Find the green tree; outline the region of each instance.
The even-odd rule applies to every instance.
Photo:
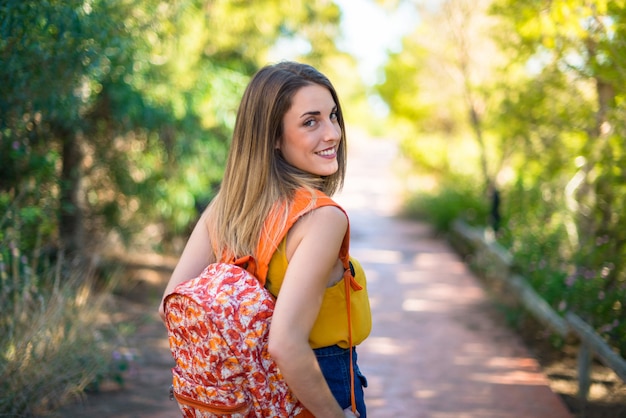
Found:
[[[493,11],[503,18],[506,25],[500,32],[504,44],[516,52],[516,62],[529,70],[529,77],[515,89],[515,95],[504,103],[500,125],[514,125],[528,157],[541,157],[541,166],[535,165],[534,170],[520,171],[519,176],[524,182],[543,186],[543,202],[536,202],[535,207],[551,201],[550,224],[562,223],[567,234],[559,245],[559,254],[571,260],[571,264],[565,269],[569,286],[585,292],[585,297],[579,298],[574,291],[566,292],[562,301],[610,334],[617,335],[625,326],[625,314],[620,299],[626,284],[624,257],[626,250],[624,206],[625,194],[623,167],[624,103],[626,67],[625,19],[626,9],[621,1],[590,2],[565,0],[554,2],[536,1],[528,2],[496,1]],[[626,348],[622,340],[622,351]]]
[[[70,252],[86,248],[85,236],[115,234],[127,240],[149,224],[174,234],[184,229],[213,194],[220,177],[238,99],[249,76],[265,62],[272,46],[282,39],[299,37],[312,46],[304,59],[319,62],[335,49],[333,42],[340,16],[336,4],[294,2],[288,13],[278,1],[241,2],[188,0],[172,3],[148,0],[49,1],[9,1],[4,5],[1,48],[2,111],[2,192],[9,202],[20,196],[25,204],[48,208],[49,237]]]
[[[495,74],[504,57],[490,35],[496,20],[486,12],[490,2],[456,1],[442,1],[436,8],[423,6],[419,8],[420,23],[413,32],[404,38],[402,51],[392,54],[385,68],[385,81],[378,86],[379,93],[390,107],[393,117],[402,128],[404,140],[402,144],[404,151],[426,175],[438,183],[452,184],[464,183],[487,204],[485,196],[510,154],[507,137],[497,137],[491,127],[491,114],[503,97],[495,85]]]
[[[554,307],[579,313],[626,353],[626,313],[622,302],[626,294],[626,240],[624,158],[625,22],[626,6],[620,1],[589,2],[572,0],[519,2],[507,0],[469,4],[463,1],[442,2],[439,8],[424,11],[422,24],[404,40],[404,50],[392,56],[386,68],[387,79],[378,89],[404,130],[404,150],[431,179],[463,196],[469,186],[458,178],[482,178],[499,186],[503,195],[504,223],[499,239],[513,251],[518,267]],[[444,190],[440,200],[449,203],[450,192]],[[465,208],[474,208],[472,199],[466,197]]]
[[[298,58],[328,69],[351,62],[333,47],[341,13],[333,2],[292,1],[286,9],[283,1],[267,0],[251,2],[213,0],[5,0],[0,1],[0,353],[0,414],[25,415],[64,399],[68,392],[80,390],[107,369],[100,327],[97,308],[87,296],[93,266],[79,263],[106,247],[177,251],[177,242],[213,195],[220,181],[239,99],[250,76],[273,55],[288,58],[277,46],[294,39],[308,46]],[[39,358],[56,359],[43,371]]]

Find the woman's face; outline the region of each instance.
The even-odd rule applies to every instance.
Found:
[[[283,156],[288,163],[301,170],[319,176],[326,176],[334,174],[338,170],[337,153],[341,137],[341,130],[338,120],[337,105],[328,89],[322,85],[313,84],[300,88],[293,97],[291,107],[283,117],[283,136],[278,141],[276,147],[281,150]]]

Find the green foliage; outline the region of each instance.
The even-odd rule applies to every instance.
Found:
[[[185,232],[219,185],[238,102],[249,77],[267,58],[274,44],[293,37],[310,44],[310,52],[303,59],[322,64],[332,53],[340,15],[338,7],[332,3],[293,2],[287,14],[280,1],[266,0],[244,5],[230,1],[187,0],[171,3],[154,0],[122,0],[69,1],[9,0],[2,5],[0,49],[0,190],[9,200],[19,197],[22,205],[48,207],[53,231],[41,238],[51,246],[82,250],[115,235],[129,245],[139,232],[150,226],[161,229],[166,242],[174,235]],[[101,239],[85,241],[85,237],[97,237]]]
[[[477,189],[476,182],[469,178],[457,178],[456,181],[447,182],[441,185],[434,191],[416,193],[405,204],[404,211],[407,216],[419,219],[424,219],[430,222],[438,232],[444,233],[449,231],[452,223],[456,219],[463,219],[469,223],[483,225],[487,221],[488,211],[487,199],[483,198],[485,192]]]
[[[103,381],[111,381],[123,384],[133,365],[133,357],[121,349],[120,332],[109,323],[107,313],[111,311],[107,288],[101,284],[107,281],[115,283],[114,277],[99,279],[98,284],[99,291],[95,291],[96,281],[93,271],[88,266],[65,262],[62,251],[53,252],[41,247],[43,238],[53,226],[47,219],[45,208],[27,207],[21,208],[12,201],[12,205],[3,205],[0,246],[0,389],[4,395],[0,398],[0,416],[29,416],[45,414],[86,390],[96,390]],[[31,233],[35,241],[30,246]]]
[[[614,258],[608,235],[597,237],[594,243],[594,248],[582,251],[571,244],[572,239],[567,229],[572,227],[571,221],[560,219],[557,211],[547,198],[548,190],[526,189],[519,188],[510,192],[509,201],[520,200],[516,202],[517,208],[508,208],[505,216],[507,222],[501,232],[500,241],[513,253],[515,267],[550,304],[559,312],[570,310],[580,315],[624,354],[626,349],[623,333],[625,320],[623,302],[626,297],[626,285],[618,272],[622,263],[620,258]],[[596,263],[590,262],[590,256]]]
[[[390,54],[389,60],[386,65],[386,81],[375,87],[381,98],[385,101],[392,111],[392,117],[400,118],[408,121],[413,124],[418,123],[432,123],[433,113],[423,101],[416,101],[415,96],[425,89],[421,85],[420,73],[419,69],[425,68],[425,60],[429,52],[421,45],[412,43],[412,38],[404,40],[404,50],[410,50],[412,54],[398,53]]]
[[[626,219],[625,156],[623,142],[626,132],[626,30],[626,8],[621,1],[605,0],[591,3],[572,0],[518,2],[510,0],[491,1],[489,19],[477,16],[482,1],[469,14],[463,1],[446,1],[424,27],[434,22],[454,22],[460,14],[467,25],[462,28],[448,27],[452,37],[446,33],[428,39],[434,52],[414,34],[404,42],[405,49],[391,58],[396,66],[385,69],[389,77],[380,90],[404,128],[404,151],[419,173],[439,185],[453,185],[460,172],[473,173],[485,172],[502,195],[502,227],[497,237],[513,254],[516,268],[553,307],[562,312],[570,310],[581,316],[626,356],[626,310],[623,305],[626,295]],[[468,152],[469,125],[463,125],[463,112],[454,112],[464,95],[468,109],[474,109],[472,124],[475,134],[482,134],[482,145]],[[433,72],[428,56],[442,54],[445,71]],[[462,33],[471,26],[472,21],[490,22],[482,28],[494,28],[490,32]],[[413,63],[416,74],[409,74],[407,83],[401,83],[402,63]],[[497,52],[474,61],[490,45],[497,45]],[[450,124],[436,123],[440,115],[451,116]],[[449,86],[442,86],[439,80],[456,73],[464,76],[447,78]],[[455,203],[441,206],[471,207],[471,203]],[[418,208],[421,213],[427,201],[420,196]],[[459,51],[458,60],[450,59],[450,50]],[[440,86],[436,95],[429,93],[432,85]],[[479,33],[491,39],[492,43],[481,41]],[[445,214],[446,210],[439,208],[430,212]],[[467,199],[462,193],[456,193],[458,199]]]
[[[0,415],[25,415],[50,408],[73,393],[96,388],[104,378],[122,382],[133,360],[125,355],[116,355],[109,343],[115,335],[105,335],[97,316],[102,300],[91,292],[91,273],[83,267],[87,258],[107,245],[125,245],[140,250],[176,251],[176,236],[185,234],[216,192],[222,175],[239,99],[250,76],[268,60],[275,44],[294,38],[311,46],[299,59],[319,65],[323,69],[334,68],[335,43],[340,15],[338,6],[331,2],[292,1],[288,10],[280,0],[265,0],[252,2],[189,0],[166,2],[159,0],[5,0],[0,5],[0,377]]]
[[[502,129],[514,127],[516,136],[523,141],[526,160],[521,159],[517,179],[526,186],[511,188],[508,200],[517,204],[508,208],[510,223],[505,242],[513,249],[519,267],[552,305],[561,310],[572,310],[583,317],[626,355],[626,338],[618,332],[626,327],[626,314],[621,302],[626,294],[626,273],[623,260],[626,253],[623,231],[626,226],[623,209],[626,197],[623,172],[623,146],[617,146],[624,131],[623,104],[625,78],[623,23],[626,11],[619,2],[605,1],[590,6],[571,1],[560,1],[542,9],[539,4],[498,1],[494,9],[509,25],[507,45],[518,50],[517,62],[535,69],[523,83],[514,100],[505,100],[500,115]]]

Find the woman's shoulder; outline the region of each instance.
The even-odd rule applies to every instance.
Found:
[[[317,229],[321,226],[326,226],[334,228],[341,228],[345,230],[348,224],[348,219],[346,214],[340,207],[332,205],[326,205],[313,209],[301,218],[302,223],[306,223],[311,228]]]
[[[335,206],[323,206],[312,210],[298,220],[289,231],[288,236],[288,254],[292,254],[295,249],[303,239],[318,241],[318,244],[331,244],[332,241],[339,241],[343,239],[348,227],[348,220],[344,212],[339,208]]]

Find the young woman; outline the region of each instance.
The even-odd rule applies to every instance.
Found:
[[[230,258],[254,254],[263,235],[263,226],[277,204],[292,203],[296,190],[319,190],[329,197],[342,187],[346,168],[346,143],[343,117],[336,91],[328,79],[311,66],[291,61],[263,67],[252,79],[243,96],[238,113],[223,181],[219,192],[194,229],[164,293],[164,298],[179,284],[200,274],[205,267],[225,254]],[[339,258],[340,247],[348,228],[348,219],[342,210],[334,206],[323,206],[309,212],[297,221],[280,244],[270,263],[266,286],[277,299],[269,336],[269,351],[279,367],[290,389],[311,414],[317,417],[352,417],[350,387],[350,351],[354,367],[357,416],[366,417],[363,390],[366,383],[356,364],[356,353],[343,336],[347,333],[347,324],[333,320],[336,311],[346,310],[345,303],[335,303],[332,294],[342,280],[345,268]],[[367,293],[364,288],[353,303],[353,316],[361,319],[352,325],[353,345],[360,344],[369,334],[371,322]],[[353,260],[355,275],[364,284],[364,274],[357,261]],[[271,222],[285,222],[278,217]],[[162,303],[159,312],[164,316]]]

